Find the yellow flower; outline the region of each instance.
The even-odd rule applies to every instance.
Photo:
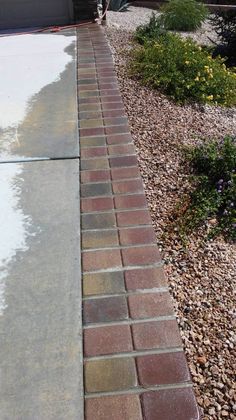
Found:
[[[213,70],[211,70],[213,69],[208,67],[210,66],[204,66],[204,68],[206,72],[206,73],[210,74],[208,73],[212,73]]]
[[[186,59],[185,64],[187,64],[188,66],[189,62],[188,59],[187,61]]]
[[[207,99],[211,101],[212,99],[213,101],[213,95],[209,95],[208,97],[207,95]]]
[[[198,76],[193,80],[198,81],[199,81],[199,77]]]

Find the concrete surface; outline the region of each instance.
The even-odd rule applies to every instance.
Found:
[[[80,218],[77,101],[76,68],[76,38],[74,29],[57,33],[13,36],[0,38],[0,420],[83,420],[83,361],[81,313]]]
[[[0,164],[0,342],[0,420],[7,420],[63,420],[83,420],[83,389],[81,325],[80,256],[79,193],[79,160],[54,161]]]
[[[62,31],[58,33],[26,34],[9,36],[0,38],[0,161],[21,161],[35,159],[77,157],[79,152],[77,129],[77,100],[76,77],[76,38],[75,29]]]

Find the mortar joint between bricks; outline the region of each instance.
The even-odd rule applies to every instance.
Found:
[[[158,262],[152,264],[138,265],[128,265],[124,267],[118,267],[101,269],[89,270],[87,271],[83,270],[84,275],[85,274],[90,273],[96,274],[95,273],[117,272],[118,271],[127,271],[137,269],[154,268],[158,267],[157,268],[163,267],[163,263],[162,261],[158,261]],[[100,252],[103,249],[99,249]]]
[[[113,246],[98,248],[87,248],[82,250],[81,252],[84,253],[90,253],[99,251],[120,250],[138,249],[143,248],[155,247],[156,244],[154,243],[148,243],[146,244],[133,244],[127,245]],[[87,232],[93,232],[97,230],[95,230],[87,230]],[[123,266],[126,270],[126,267],[124,263]],[[118,235],[119,234],[119,230],[117,230]],[[99,228],[97,231],[100,232]],[[83,229],[82,232],[84,232]]]
[[[123,320],[113,321],[102,322],[96,323],[84,324],[83,328],[86,329],[98,328],[102,327],[122,325],[131,325],[143,323],[148,323],[152,322],[176,320],[176,316],[173,314],[174,315],[169,315],[154,317],[133,319],[131,318]]]
[[[88,356],[83,359],[86,361],[107,360],[113,359],[130,357],[131,358],[136,358],[140,356],[165,354],[183,352],[183,347],[171,347],[165,346],[167,347],[163,348],[158,349],[158,348],[142,350],[134,350],[129,352],[125,352],[113,353],[104,355],[92,356]]]
[[[148,211],[148,208],[146,207],[141,207],[143,208],[135,207],[137,208],[127,209],[118,209],[116,208],[110,209],[109,212],[120,213],[124,213],[132,211]],[[91,211],[88,212],[86,211],[82,213],[86,214],[94,214],[98,213],[97,209],[96,211]],[[106,209],[104,210],[99,211],[99,213],[107,213],[109,211],[107,210]],[[152,226],[152,224],[148,224],[150,225],[137,225],[140,226]],[[88,198],[91,199],[93,199],[93,197]],[[112,196],[107,196],[108,198]],[[95,199],[97,198],[99,197],[95,197]],[[86,199],[85,197],[84,199]]]
[[[109,153],[109,151],[108,149],[108,154],[106,154],[99,156],[82,157],[81,160],[89,160],[93,161],[99,158],[108,158],[106,159],[113,158],[120,158],[132,156],[136,156],[136,153],[122,154],[115,154]],[[92,148],[107,148],[109,149],[109,145],[103,146],[105,145],[101,145],[99,146],[82,146],[81,148],[83,152],[86,148],[86,150],[90,150]],[[95,138],[99,136],[91,136],[91,138]],[[125,145],[130,145],[130,143],[125,143]],[[134,178],[140,180],[140,177],[139,177]],[[110,168],[112,169],[116,168],[114,167]],[[126,179],[129,180],[130,180],[130,178]],[[117,181],[116,179],[115,181]],[[112,146],[113,148],[113,145]],[[130,169],[130,166],[129,167]]]
[[[144,387],[138,386],[134,388],[131,388],[123,390],[102,392],[86,393],[85,394],[85,399],[95,398],[105,396],[127,395],[134,394],[141,394],[145,392],[162,390],[177,389],[192,388],[193,385],[191,381],[186,383],[172,384]],[[199,419],[195,419],[193,420],[197,420]]]
[[[150,224],[147,224],[143,225],[134,225],[122,226],[118,226],[113,228],[103,229],[105,228],[97,229],[83,229],[83,233],[90,232],[97,232],[102,234],[103,232],[112,231],[117,232],[118,230],[122,231],[131,230],[143,229],[147,228],[152,229],[152,225]],[[95,215],[98,213],[88,213],[86,212],[82,214],[90,215],[89,214]],[[104,211],[104,213],[107,213],[107,211]],[[115,214],[118,212],[114,212]],[[123,247],[125,246],[121,246],[121,248]],[[143,244],[138,244],[141,245]],[[133,246],[132,244],[131,246]],[[100,215],[100,212],[99,213]],[[108,248],[109,250],[109,247]]]
[[[168,287],[159,287],[161,288],[143,289],[137,289],[134,291],[127,291],[127,290],[122,293],[104,294],[95,295],[91,295],[84,297],[83,296],[83,301],[95,300],[97,299],[98,300],[102,298],[121,297],[125,297],[138,295],[147,294],[156,294],[170,291]]]
[[[134,177],[132,178],[122,178],[114,180],[97,181],[83,182],[82,185],[98,184],[103,183],[110,184],[114,182],[116,183],[117,182],[135,181],[136,181],[140,179],[139,177]],[[95,198],[93,197],[88,197],[91,198]],[[89,170],[88,172],[90,172]]]
[[[121,193],[111,194],[113,193],[102,195],[98,195],[90,197],[82,197],[83,199],[86,198],[92,199],[96,198],[113,197],[113,198],[120,197],[126,197],[139,195],[143,196],[142,192],[141,191],[139,192]],[[142,209],[146,207],[144,207],[139,208]],[[134,208],[130,208],[129,210],[133,209]],[[116,209],[117,209],[117,207],[113,207]],[[109,184],[109,183],[110,182],[106,183]],[[84,185],[83,183],[82,185]]]
[[[111,170],[111,171],[115,169],[127,169],[136,168],[137,166],[138,165],[133,165],[131,166],[115,167],[114,167],[107,169],[100,169],[103,170]],[[81,172],[91,172],[101,170],[99,169],[82,169]],[[84,161],[90,160],[92,159],[81,159],[81,161],[86,160]],[[98,158],[92,158],[95,159],[100,159]]]

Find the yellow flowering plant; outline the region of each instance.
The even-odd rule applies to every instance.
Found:
[[[178,34],[166,33],[159,36],[157,40],[146,41],[142,47],[138,47],[134,50],[131,62],[131,73],[136,76],[145,84],[159,89],[180,103],[187,101],[193,101],[225,106],[232,106],[236,105],[236,84],[235,69],[227,70],[222,59],[220,57],[213,59],[207,50],[198,46],[195,42],[188,38],[183,40]]]

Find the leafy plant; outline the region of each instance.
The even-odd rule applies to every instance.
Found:
[[[221,55],[222,57],[226,57],[226,65],[231,66],[236,66],[236,10],[226,10],[224,11],[219,11],[214,14],[210,19],[213,26],[215,30],[219,37],[221,44],[216,47],[213,53],[213,56]]]
[[[169,30],[186,31],[193,31],[199,28],[207,16],[207,9],[205,5],[194,0],[171,0],[161,9],[163,10],[162,21],[165,28]]]
[[[165,33],[165,31],[162,24],[160,16],[159,16],[153,12],[148,23],[143,25],[138,26],[136,30],[133,38],[141,44],[144,44],[145,41],[153,39],[157,39],[161,34]]]
[[[120,12],[123,12],[128,10],[129,4],[127,1],[128,0],[110,0],[110,1],[109,5],[108,10]]]
[[[213,59],[205,49],[203,49],[190,39],[183,39],[178,35],[167,33],[159,36],[157,41],[145,42],[143,46],[136,48],[133,52],[133,59],[131,62],[131,74],[136,76],[146,85],[159,89],[181,103],[187,100],[192,100],[203,103],[224,105],[229,106],[236,104],[236,76],[235,72],[227,70],[221,58]]]
[[[209,219],[214,221],[211,231],[211,235],[222,233],[227,237],[236,241],[236,145],[236,138],[227,137],[220,141],[212,141],[209,143],[203,143],[189,151],[188,156],[193,171],[195,188],[190,195],[190,200],[189,204],[181,216],[180,230],[185,234],[189,232]]]

